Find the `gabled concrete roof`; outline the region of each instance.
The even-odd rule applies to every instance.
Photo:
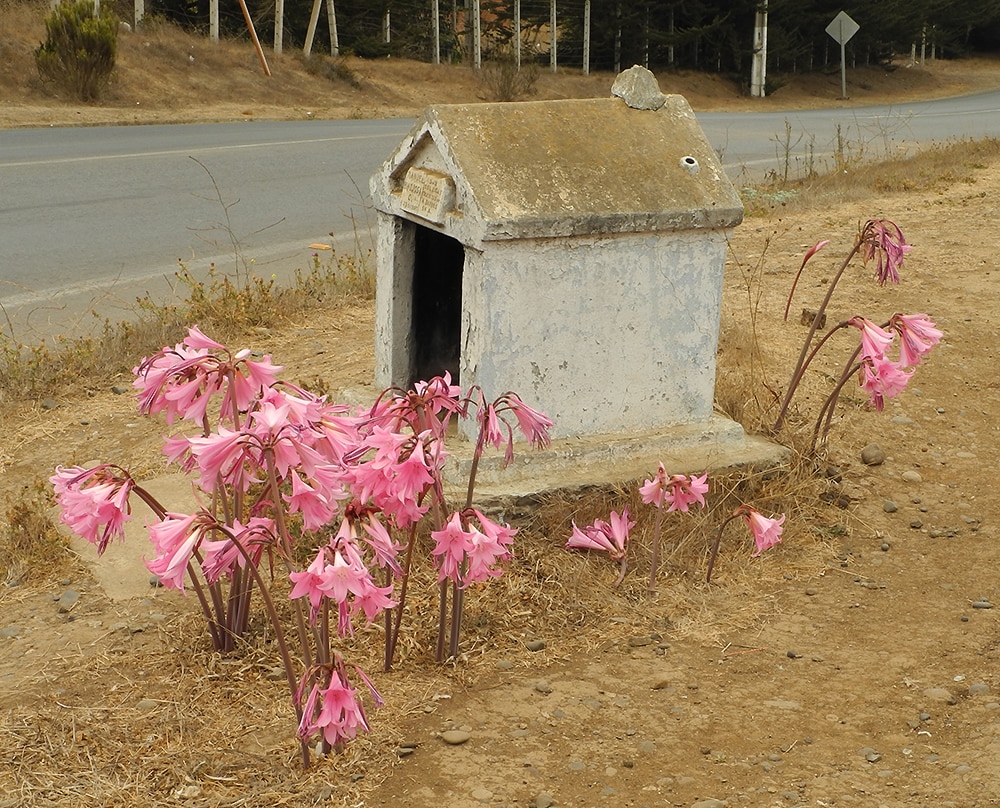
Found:
[[[467,244],[502,239],[555,237],[588,233],[638,232],[731,227],[742,221],[743,205],[683,97],[669,94],[663,107],[655,111],[634,109],[619,98],[436,106],[428,108],[402,143],[370,181],[376,209],[420,221],[422,210],[429,221]],[[416,167],[411,186],[419,176],[435,178],[441,189],[436,212],[417,204],[402,205],[408,172]]]

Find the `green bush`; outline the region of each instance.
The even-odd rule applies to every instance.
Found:
[[[35,51],[36,66],[43,80],[50,81],[83,101],[94,101],[107,84],[115,65],[117,43],[118,21],[110,9],[104,8],[99,15],[95,13],[93,0],[62,0],[45,19],[47,38]]]

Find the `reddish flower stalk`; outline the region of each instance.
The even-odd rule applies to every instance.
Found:
[[[873,219],[866,222],[859,233],[855,242],[831,280],[826,293],[812,320],[772,429],[776,434],[783,427],[789,405],[816,350],[810,354],[810,346],[820,323],[824,321],[827,308],[839,281],[855,256],[861,251],[865,264],[874,259],[876,263],[876,281],[881,285],[890,282],[899,283],[899,269],[911,247],[907,244],[899,227],[890,221]],[[785,312],[786,319],[791,300],[800,275],[807,261],[828,242],[820,242],[808,251],[793,282]]]

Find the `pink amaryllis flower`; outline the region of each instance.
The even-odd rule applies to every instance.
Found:
[[[630,519],[627,507],[622,509],[621,514],[611,511],[608,522],[598,519],[591,525],[580,528],[573,521],[571,535],[566,544],[567,548],[595,550],[607,553],[612,560],[623,560],[626,556],[630,530],[636,523]]]
[[[77,534],[96,546],[99,555],[103,554],[109,542],[115,539],[124,540],[124,524],[131,519],[129,496],[136,485],[129,475],[118,467],[106,464],[87,469],[77,466],[69,468],[58,466],[50,478],[56,501],[60,508],[61,521]]]
[[[913,248],[907,244],[900,227],[888,220],[868,220],[862,231],[863,259],[866,263],[872,259],[876,261],[876,279],[881,286],[888,282],[899,283],[899,270],[907,253]]]
[[[162,520],[149,526],[151,540],[157,552],[157,556],[153,559],[144,562],[147,568],[160,579],[161,585],[184,592],[184,581],[190,560],[208,531],[217,527],[219,522],[206,511],[200,511],[192,514],[167,513]]]
[[[781,542],[782,526],[786,518],[784,514],[777,518],[768,518],[751,506],[744,504],[739,507],[734,514],[742,517],[752,534],[755,544],[755,550],[751,557],[757,557],[764,551]]]
[[[438,581],[451,580],[464,588],[475,582],[481,582],[501,574],[500,565],[511,557],[510,548],[516,530],[493,521],[476,509],[470,509],[464,512],[455,511],[441,530],[430,533],[436,544],[431,552],[437,560],[439,571]]]
[[[698,504],[705,507],[704,495],[708,492],[707,472],[699,477],[682,475],[668,476],[661,461],[658,466],[658,470],[652,479],[647,479],[638,491],[644,503],[655,505],[658,509],[668,504],[667,511],[688,512],[691,505]]]
[[[884,407],[884,401],[898,396],[906,386],[912,375],[901,368],[899,363],[883,358],[866,358],[862,360],[859,372],[861,387],[870,395],[870,404],[878,411],[882,411]]]
[[[755,546],[752,557],[756,557],[766,550],[780,543],[785,515],[783,514],[776,518],[765,517],[762,513],[755,508],[747,504],[740,504],[722,523],[714,532],[715,537],[709,555],[706,577],[706,582],[710,584],[722,536],[726,527],[730,522],[741,518],[750,530]]]
[[[474,582],[482,582],[493,577],[499,577],[503,572],[499,565],[513,557],[510,548],[517,530],[508,525],[495,522],[476,509],[472,509],[469,518],[469,530],[471,534],[471,547],[467,550],[468,566],[463,584],[467,586]],[[478,526],[473,522],[473,518],[478,522]]]
[[[892,334],[864,317],[856,316],[849,319],[847,323],[857,328],[861,331],[862,346],[861,351],[862,360],[869,359],[873,360],[884,358],[891,344],[893,338]]]
[[[277,532],[274,520],[264,517],[251,517],[245,525],[236,520],[223,532],[230,534],[224,539],[215,541],[204,539],[199,548],[202,555],[201,569],[208,583],[215,583],[223,576],[232,575],[236,568],[245,568],[248,555],[253,566],[258,566],[265,547],[275,543]]]
[[[906,368],[916,366],[942,338],[943,334],[929,318],[927,314],[919,313],[910,315],[894,314],[890,320],[890,328],[900,335],[900,344],[899,367]]]
[[[297,734],[304,743],[319,733],[328,747],[339,748],[346,742],[355,738],[359,731],[368,732],[370,728],[360,695],[349,681],[345,665],[339,654],[335,654],[333,664],[306,672],[295,697],[296,704],[302,704],[302,715]],[[351,666],[368,689],[376,708],[385,703],[366,674],[358,666]],[[321,681],[313,684],[303,703],[302,696],[309,681],[325,675],[330,677],[324,687]]]
[[[799,279],[808,261],[831,242],[828,240],[821,240],[806,251],[799,269],[792,283],[786,303],[786,307],[784,313],[784,318],[787,322],[790,305]]]
[[[443,436],[452,417],[457,414],[464,415],[468,402],[463,396],[460,386],[452,384],[450,372],[430,380],[415,382],[411,390],[392,389],[385,391],[369,412],[368,423],[399,431],[404,424],[416,433],[432,430],[436,436]]]
[[[532,447],[545,448],[551,444],[549,433],[554,423],[542,413],[530,407],[514,392],[506,392],[491,403],[487,403],[481,390],[477,390],[478,398],[478,407],[477,416],[483,436],[482,440],[498,448],[505,446],[504,466],[508,466],[513,459],[513,445],[514,435],[512,425],[502,416],[508,412],[513,414],[519,430]]]
[[[207,337],[196,327],[192,327],[183,341],[172,347],[165,347],[152,356],[144,359],[134,370],[135,379],[133,385],[137,391],[140,411],[146,415],[163,411],[168,424],[179,418],[203,424],[210,401],[218,392],[223,394],[219,412],[221,421],[231,421],[234,412],[243,412],[261,391],[271,385],[282,368],[273,365],[267,355],[259,361],[251,360],[248,349],[233,353],[219,343]]]

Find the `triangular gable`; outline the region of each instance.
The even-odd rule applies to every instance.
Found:
[[[583,100],[438,106],[429,108],[371,182],[375,207],[385,212],[434,223],[467,244],[498,239],[559,237],[569,235],[733,227],[742,220],[743,206],[685,99],[673,94],[659,111],[633,109],[617,98]]]

